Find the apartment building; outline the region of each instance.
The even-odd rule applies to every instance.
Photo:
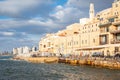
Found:
[[[75,23],[70,25],[66,27],[66,29],[59,31],[56,33],[52,34],[48,34],[43,38],[40,40],[39,45],[39,51],[42,52],[58,53],[67,54],[80,54],[81,52],[90,54],[94,52],[104,52],[106,56],[107,54],[112,55],[116,52],[119,52],[120,44],[119,45],[120,41],[120,0],[116,0],[112,3],[112,7],[101,11],[99,12],[95,15],[94,5],[92,2],[90,5],[89,14],[89,18],[84,18],[80,19],[80,23]]]

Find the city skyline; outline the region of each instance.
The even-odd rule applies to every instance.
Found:
[[[79,23],[79,19],[84,17],[88,17],[89,15],[89,5],[90,3],[94,3],[95,7],[95,13],[96,13],[104,9],[108,8],[112,6],[111,4],[114,0],[105,1],[103,0],[98,1],[96,0],[87,0],[89,1],[81,0],[41,0],[26,0],[19,2],[21,1],[15,0],[0,0],[0,46],[0,51],[4,51],[6,50],[8,51],[15,47],[26,46],[31,46],[38,45],[38,43],[41,37],[45,35],[47,33],[53,33],[58,31],[59,30],[66,28],[66,26],[75,23]]]

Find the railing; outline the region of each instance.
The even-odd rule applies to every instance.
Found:
[[[105,42],[101,42],[100,40],[100,45],[104,45],[109,43],[107,41]]]
[[[120,30],[110,30],[110,33],[117,34],[115,33],[120,33]]]
[[[111,22],[107,22],[105,23],[101,23],[100,22],[99,27],[110,25],[111,25]]]
[[[116,25],[120,25],[120,19],[118,19],[116,20],[111,24]]]

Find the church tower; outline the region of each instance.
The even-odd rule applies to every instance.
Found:
[[[90,20],[92,20],[93,19],[95,14],[94,9],[94,4],[92,3],[90,3],[89,16]]]

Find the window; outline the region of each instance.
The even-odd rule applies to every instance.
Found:
[[[114,22],[114,18],[110,18],[109,21],[110,22]]]
[[[117,29],[118,30],[120,30],[120,24]]]
[[[74,44],[75,46],[75,42],[74,40]]]
[[[68,45],[69,47],[69,43],[68,41]]]
[[[95,39],[93,39],[93,43],[95,43]]]
[[[107,32],[109,32],[109,28],[107,26]]]
[[[97,15],[97,17],[100,17],[100,15]]]
[[[50,42],[48,42],[48,47],[50,47]]]
[[[42,46],[45,48],[46,48],[46,45]]]
[[[105,27],[105,32],[109,32],[109,28],[107,27]]]
[[[71,42],[69,44],[71,47]]]
[[[78,41],[76,41],[77,46],[78,45]]]
[[[103,18],[100,18],[100,21],[103,21]]]
[[[92,31],[90,32],[93,32],[93,28]]]
[[[96,25],[97,27],[97,24]]]
[[[54,45],[57,47],[58,47],[58,45]]]
[[[117,40],[120,40],[120,34],[117,34],[116,36]]]
[[[97,27],[96,30],[97,32]]]
[[[113,13],[116,15],[118,15],[118,12]]]
[[[107,44],[107,35],[103,35],[101,36],[100,37],[100,41],[102,45],[105,44]]]
[[[84,40],[82,40],[82,44],[84,44]]]
[[[116,4],[115,7],[118,7],[118,4]]]
[[[86,45],[87,44],[87,40],[85,40]]]

